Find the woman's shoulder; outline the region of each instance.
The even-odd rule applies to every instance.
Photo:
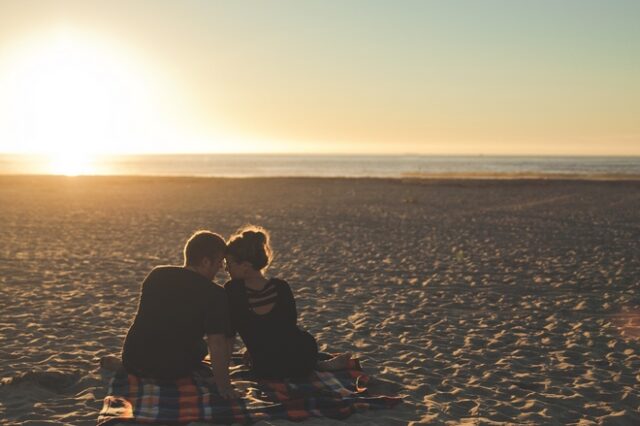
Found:
[[[276,289],[281,289],[290,290],[290,286],[286,280],[279,278],[270,278],[269,280],[271,284],[275,286]]]

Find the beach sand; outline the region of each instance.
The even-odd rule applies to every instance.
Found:
[[[640,182],[545,180],[225,179],[102,177],[2,177],[0,182],[0,424],[94,424],[107,388],[96,367],[101,356],[118,352],[134,314],[141,280],[156,264],[180,264],[183,244],[194,229],[210,229],[226,236],[247,222],[262,225],[271,231],[276,257],[269,274],[287,279],[296,294],[301,324],[317,337],[322,349],[336,352],[351,351],[363,359],[364,369],[378,380],[373,388],[404,396],[405,402],[394,409],[356,414],[347,423],[402,424],[413,422],[435,424],[640,424]],[[339,423],[315,418],[305,424]]]

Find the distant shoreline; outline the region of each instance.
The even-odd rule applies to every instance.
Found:
[[[569,174],[551,173],[547,174],[541,173],[405,173],[399,176],[290,176],[286,175],[278,176],[231,176],[199,175],[172,175],[150,174],[98,174],[74,175],[48,174],[0,174],[0,179],[11,178],[64,179],[100,179],[181,180],[195,179],[200,180],[347,180],[352,181],[361,180],[424,181],[620,181],[631,182],[640,181],[640,175],[632,174]]]
[[[387,156],[317,156],[213,155],[140,156],[99,158],[70,157],[29,159],[25,158],[13,158],[0,155],[0,175],[89,175],[112,176],[164,176],[245,178],[254,177],[363,178],[478,179],[543,179],[640,180],[640,157],[601,157],[597,158],[541,157]]]
[[[409,173],[402,176],[403,179],[407,179],[456,180],[565,180],[596,181],[640,181],[640,175],[632,174],[584,174],[540,173]]]

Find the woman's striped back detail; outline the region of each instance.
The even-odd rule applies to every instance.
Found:
[[[277,297],[277,290],[274,284],[270,281],[268,281],[263,289],[259,290],[254,290],[246,287],[248,298],[249,307],[255,311],[255,308],[263,307],[272,304],[276,301]],[[262,313],[267,313],[265,312],[259,312]]]

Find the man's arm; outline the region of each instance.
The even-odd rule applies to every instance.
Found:
[[[234,345],[235,341],[235,336],[233,337],[228,337],[227,335],[226,340],[226,344],[227,354],[228,360],[230,360],[233,354]]]
[[[231,386],[229,375],[229,356],[226,338],[225,334],[207,334],[207,339],[209,351],[211,359],[215,383],[221,396],[226,399],[235,398],[239,398],[239,395]]]

